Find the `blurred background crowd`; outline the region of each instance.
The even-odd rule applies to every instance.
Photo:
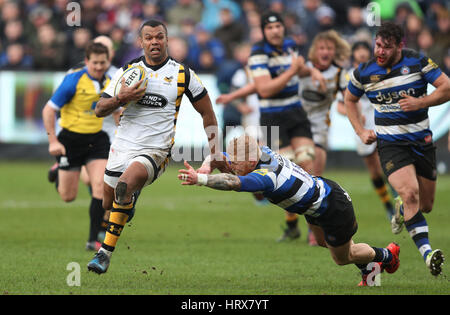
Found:
[[[262,39],[260,24],[260,14],[269,9],[281,13],[284,18],[287,32],[298,44],[300,53],[306,57],[309,46],[317,32],[333,28],[339,32],[351,43],[360,40],[367,40],[371,45],[374,28],[367,25],[367,19],[372,12],[367,10],[370,1],[332,0],[176,0],[83,0],[79,1],[57,0],[0,0],[0,70],[26,70],[65,71],[83,59],[85,46],[89,40],[99,35],[109,35],[114,42],[116,51],[113,64],[119,66],[142,54],[137,39],[137,31],[141,23],[148,19],[158,19],[167,23],[170,39],[170,55],[199,72],[216,74],[219,80],[230,75],[245,59],[252,44]],[[404,26],[406,46],[428,54],[448,75],[450,68],[450,1],[442,0],[374,0],[379,6],[382,19],[396,21]],[[73,12],[68,5],[72,2],[79,2],[81,10],[81,25],[71,27],[68,22]]]

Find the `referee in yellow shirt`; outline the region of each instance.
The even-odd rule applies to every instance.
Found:
[[[108,156],[110,143],[108,136],[102,129],[103,118],[96,117],[94,110],[97,102],[110,79],[105,74],[110,65],[108,48],[99,43],[90,43],[86,49],[85,62],[86,66],[66,75],[64,79],[44,108],[42,114],[49,141],[49,153],[57,159],[59,165],[58,176],[59,183],[57,189],[63,201],[68,202],[73,201],[77,195],[81,168],[84,164],[92,184],[92,198],[89,211],[91,219],[91,224],[88,242],[86,246],[87,249],[94,249],[100,245],[97,239],[97,235],[102,221],[104,211],[102,207],[103,191],[103,176]],[[59,110],[61,118],[59,123],[62,129],[59,134],[55,134],[55,116]]]

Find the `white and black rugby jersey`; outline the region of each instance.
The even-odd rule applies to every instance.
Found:
[[[145,60],[145,56],[141,56],[128,63],[118,70],[105,90],[102,97],[114,97],[114,89],[123,72],[130,67],[138,65],[142,66],[147,72],[148,83],[144,97],[136,103],[128,105],[122,114],[113,145],[117,147],[124,147],[128,149],[168,149],[173,146],[177,119],[183,94],[187,96],[192,104],[207,95],[207,91],[194,71],[188,68],[169,57],[161,65],[151,66]]]
[[[327,91],[325,93],[319,90],[317,83],[312,81],[311,77],[300,78],[300,90],[299,92],[302,104],[306,112],[311,114],[317,112],[326,112],[328,111],[336,96],[337,92],[345,90],[347,85],[346,71],[340,67],[333,63],[325,70],[321,72],[326,82]],[[311,68],[314,65],[309,61],[305,64]]]

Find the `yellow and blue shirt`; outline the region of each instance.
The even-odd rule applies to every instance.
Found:
[[[67,74],[49,101],[51,107],[60,112],[61,116],[60,125],[63,128],[73,132],[85,134],[96,133],[102,130],[103,118],[97,118],[94,111],[97,102],[110,80],[106,74],[101,81],[95,79],[89,75],[86,67],[75,70]]]

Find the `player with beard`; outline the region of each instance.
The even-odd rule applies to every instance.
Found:
[[[369,144],[362,143],[360,138],[355,135],[356,146],[356,150],[358,154],[363,160],[367,168],[375,191],[384,205],[389,222],[391,221],[394,211],[393,201],[389,191],[388,183],[386,182],[380,162],[378,153],[376,150],[376,142]],[[352,47],[352,58],[353,68],[349,70],[350,72],[357,68],[360,64],[370,60],[372,50],[369,44],[363,41],[359,41],[354,43]],[[360,117],[365,129],[375,129],[374,112],[374,108],[365,94],[360,99],[359,103]],[[339,97],[337,105],[337,110],[341,115],[346,115],[344,101]]]
[[[382,167],[390,183],[401,199],[396,203],[396,212],[391,222],[393,233],[400,233],[404,225],[412,238],[432,275],[440,275],[444,258],[442,251],[431,247],[428,235],[429,228],[423,213],[428,213],[432,211],[436,186],[436,155],[428,115],[428,108],[445,103],[450,99],[450,80],[430,58],[412,50],[404,49],[402,27],[390,22],[385,22],[378,29],[375,36],[374,59],[360,65],[352,72],[345,97],[345,103],[347,115],[356,133],[366,145],[376,141]],[[357,103],[365,92],[375,109],[375,130],[365,129],[358,115]],[[427,94],[427,86],[430,82],[436,89],[431,94]]]

